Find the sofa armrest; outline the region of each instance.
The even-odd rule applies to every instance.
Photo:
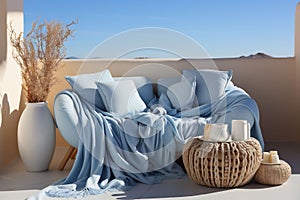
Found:
[[[78,133],[76,126],[78,123],[78,117],[75,110],[74,104],[72,100],[68,95],[64,94],[58,94],[55,99],[54,106],[54,116],[57,126],[61,133],[64,139],[72,146],[76,148],[77,148],[78,138],[79,140]]]

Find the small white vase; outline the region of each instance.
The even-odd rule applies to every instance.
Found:
[[[20,118],[18,126],[18,146],[20,155],[22,160],[26,167],[27,171],[34,172],[44,171],[48,170],[48,168],[52,159],[55,148],[55,127],[53,118],[51,113],[48,108],[48,102],[39,102],[37,103],[26,103],[26,107],[23,112]]]

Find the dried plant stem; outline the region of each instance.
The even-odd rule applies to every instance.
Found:
[[[54,21],[50,22],[45,21],[44,23],[40,24],[36,22],[33,23],[31,31],[23,38],[23,33],[16,34],[11,25],[9,30],[11,43],[13,48],[13,57],[17,63],[21,68],[21,73],[23,80],[23,86],[28,102],[41,102],[46,101],[51,88],[55,82],[54,72],[57,71],[61,60],[65,57],[65,53],[66,49],[63,43],[74,33],[70,28],[71,25],[78,23],[73,21],[69,24],[65,25]]]

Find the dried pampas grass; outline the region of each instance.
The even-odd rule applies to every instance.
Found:
[[[55,83],[54,72],[58,69],[60,61],[64,58],[66,49],[63,43],[74,33],[70,28],[71,25],[78,23],[73,21],[69,24],[65,25],[54,21],[49,22],[45,21],[39,25],[37,21],[33,23],[31,30],[24,38],[22,33],[17,34],[13,29],[11,24],[9,32],[10,39],[13,49],[13,57],[20,66],[23,80],[23,86],[28,102],[42,102],[46,101],[51,88]]]

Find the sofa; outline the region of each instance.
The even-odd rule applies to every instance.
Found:
[[[206,69],[200,70],[187,69],[182,71],[180,76],[169,78],[162,78],[154,82],[146,76],[124,77],[112,77],[108,69],[99,72],[65,77],[72,89],[63,91],[56,95],[54,103],[54,115],[57,126],[65,140],[72,146],[78,149],[77,157],[70,173],[60,184],[76,183],[79,190],[89,188],[88,193],[100,192],[109,188],[123,189],[140,182],[149,184],[158,182],[164,178],[182,176],[183,172],[174,162],[182,153],[183,147],[186,142],[194,137],[203,135],[205,123],[228,123],[229,133],[231,129],[231,121],[235,119],[247,120],[251,127],[251,136],[258,140],[264,149],[264,143],[259,124],[259,110],[254,100],[242,88],[236,87],[232,81],[233,71],[210,70]],[[91,190],[91,179],[93,185]]]

